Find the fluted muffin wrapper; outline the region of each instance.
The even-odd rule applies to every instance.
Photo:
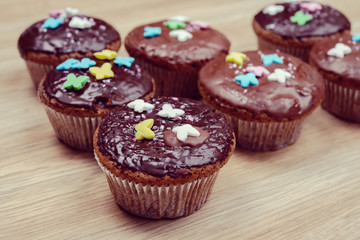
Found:
[[[236,142],[238,147],[255,151],[270,151],[280,149],[292,144],[297,140],[300,134],[304,118],[286,122],[272,122],[268,123],[264,122],[259,122],[245,121],[241,119],[224,114],[231,124],[234,130],[236,138]]]
[[[310,50],[311,50],[311,47],[297,47],[285,46],[278,44],[277,44],[270,42],[259,36],[257,36],[258,40],[258,49],[263,50],[278,50],[282,52],[287,53],[294,56],[299,58],[306,62],[308,62]]]
[[[27,60],[25,61],[27,66],[27,67],[35,88],[36,90],[41,80],[46,74],[48,72],[57,66],[55,65],[41,64],[39,63]]]
[[[360,121],[360,90],[355,89],[346,87],[343,86],[330,81],[324,77],[326,90],[325,91],[325,97],[322,106],[325,110],[338,117],[346,120],[359,123]]]
[[[45,106],[45,110],[55,132],[58,138],[67,145],[73,148],[84,151],[93,151],[93,136],[97,126],[98,126],[101,121],[101,117],[78,117],[65,114],[57,111],[48,106]]]
[[[139,65],[140,65],[149,72],[150,75],[154,78],[155,82],[155,96],[164,96],[185,97],[195,99],[200,99],[201,97],[199,92],[197,83],[198,77],[198,71],[182,72],[171,71],[148,62],[140,59],[137,59]]]
[[[95,157],[101,169],[102,169],[106,176],[110,190],[114,196],[116,203],[129,213],[141,217],[153,219],[168,218],[175,218],[187,216],[200,209],[207,200],[210,195],[219,171],[217,171],[212,175],[195,180],[188,183],[168,186],[157,186],[145,185],[115,176],[114,174],[101,164],[96,153]]]

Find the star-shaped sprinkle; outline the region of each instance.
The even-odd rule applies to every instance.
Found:
[[[127,108],[128,107],[132,109],[136,112],[142,113],[144,111],[152,110],[154,107],[154,105],[146,102],[142,99],[137,99],[127,104]]]
[[[322,9],[322,7],[319,3],[315,2],[302,2],[301,4],[300,2],[300,7],[307,10],[311,12],[314,12]]]
[[[147,119],[139,123],[135,126],[136,133],[135,136],[137,140],[141,140],[145,138],[146,139],[153,139],[155,135],[155,134],[151,129],[154,123],[154,119]]]
[[[73,28],[84,29],[92,27],[95,23],[93,19],[92,18],[88,18],[84,17],[83,18],[76,16],[74,16],[69,23],[69,27]]]
[[[51,17],[47,19],[46,20],[43,24],[42,27],[45,28],[55,29],[61,25],[63,23],[64,19],[62,18],[55,18]]]
[[[79,10],[75,8],[67,7],[65,9],[66,17],[67,17],[69,18],[74,16],[78,14],[79,12]]]
[[[354,41],[358,41],[359,43],[360,39],[360,34],[354,34],[352,37],[353,42]]]
[[[332,47],[329,51],[328,49],[327,55],[336,57],[340,58],[344,58],[344,55],[349,54],[352,52],[351,48],[348,46],[342,43],[337,43],[333,49]]]
[[[184,16],[178,15],[180,16],[174,16],[167,19],[170,21],[178,21],[185,22],[189,21],[189,17],[185,16]]]
[[[97,80],[99,80],[107,78],[114,77],[114,73],[111,69],[112,65],[109,63],[105,63],[100,67],[90,67],[89,70],[91,74],[95,76]]]
[[[165,104],[162,106],[162,110],[161,110],[156,114],[162,117],[169,118],[175,118],[179,116],[182,116],[185,112],[185,111],[181,109],[173,108],[172,107],[170,104]]]
[[[262,12],[265,14],[272,15],[272,16],[275,15],[280,12],[284,11],[284,6],[280,5],[270,5],[266,7],[265,7]]]
[[[62,14],[65,14],[65,11],[63,10],[55,10],[50,12],[49,11],[49,16],[53,18],[57,18],[64,15]]]
[[[188,137],[189,136],[199,137],[200,136],[200,132],[195,128],[191,125],[190,124],[186,124],[184,125],[178,126],[173,128],[172,131],[172,132],[176,133],[177,139],[180,141],[185,141]]]
[[[186,42],[185,41],[192,38],[192,34],[191,33],[187,31],[182,29],[177,29],[179,30],[173,30],[169,32],[170,37],[176,37],[178,41],[182,42]]]
[[[205,30],[210,28],[210,24],[206,22],[200,21],[191,21],[190,24],[191,27],[196,30]]]
[[[96,62],[95,61],[88,58],[82,58],[81,61],[78,61],[70,66],[72,67],[70,68],[75,69],[86,69],[92,66],[95,66],[96,64]]]
[[[272,64],[273,63],[283,64],[283,60],[276,54],[270,54],[268,55],[262,55],[261,58],[263,62],[264,65],[268,66]]]
[[[245,75],[239,75],[234,78],[235,81],[239,83],[240,83],[241,87],[246,88],[250,86],[248,85],[255,85],[253,86],[259,85],[258,79],[256,77],[254,73],[248,73]]]
[[[129,68],[130,68],[132,64],[135,60],[133,57],[116,57],[114,61],[114,63],[118,64],[118,66],[125,66]]]
[[[103,60],[107,59],[108,60],[112,60],[116,57],[117,53],[117,52],[107,49],[105,49],[99,52],[95,52],[94,55],[97,59]]]
[[[276,68],[273,73],[272,73],[268,76],[268,80],[273,81],[278,81],[279,83],[283,83],[283,84],[287,81],[285,80],[291,77],[291,74],[288,72],[282,69]]]
[[[60,64],[55,68],[58,70],[68,70],[72,67],[71,66],[79,62],[79,60],[71,58],[68,59]]]
[[[312,15],[310,14],[306,14],[302,11],[300,10],[296,12],[295,15],[290,18],[290,21],[296,23],[300,26],[302,26],[313,19]]]
[[[66,89],[70,90],[71,89],[79,90],[83,88],[84,84],[85,85],[89,78],[88,76],[82,76],[76,77],[76,75],[71,73],[67,75],[67,79],[64,83],[63,85]]]
[[[144,28],[144,32],[143,36],[147,38],[149,38],[161,35],[162,30],[161,29],[160,27],[146,27]]]
[[[268,76],[270,73],[267,69],[261,66],[248,66],[246,69],[247,72],[251,72],[254,73],[257,77]]]
[[[168,21],[164,23],[165,26],[172,30],[179,29],[184,29],[186,27],[186,23],[185,23],[181,21],[176,21],[172,20],[174,21]]]
[[[232,52],[228,54],[225,59],[226,62],[230,62],[235,63],[239,65],[242,65],[244,60],[248,57],[244,54],[240,52]]]

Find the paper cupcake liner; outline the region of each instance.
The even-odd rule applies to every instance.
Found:
[[[41,80],[46,74],[48,72],[56,66],[54,65],[50,65],[42,64],[35,62],[33,62],[28,60],[26,61],[25,61],[29,72],[34,84],[36,90]]]
[[[305,47],[301,48],[297,47],[296,49],[294,46],[294,48],[287,46],[283,46],[275,44],[272,43],[258,36],[258,48],[261,50],[278,50],[282,52],[290,54],[303,60],[303,61],[308,62],[309,57],[309,53],[311,49],[311,47]]]
[[[325,98],[322,104],[323,108],[334,115],[346,120],[356,122],[360,122],[360,90],[344,87],[338,84],[334,83],[330,81],[325,78],[325,83],[326,89]]]
[[[209,197],[218,174],[218,171],[211,175],[188,183],[176,185],[164,186],[156,186],[144,185],[129,181],[116,176],[100,163],[96,153],[95,157],[99,165],[105,174],[111,191],[115,198],[116,203],[128,212],[134,215],[151,219],[170,218],[175,218],[187,216],[200,209]]]
[[[303,119],[295,120],[287,122],[278,122],[266,123],[246,121],[233,117],[226,115],[226,117],[233,127],[236,137],[238,147],[251,150],[258,151],[270,151],[279,149],[287,146],[295,142],[299,137],[302,126]]]
[[[150,75],[154,78],[155,82],[155,96],[165,96],[186,97],[194,99],[200,99],[201,97],[199,92],[197,83],[198,77],[198,71],[186,72],[182,72],[170,71],[147,62],[148,61],[140,60],[137,62],[148,71]]]
[[[45,106],[45,110],[56,134],[58,138],[62,141],[67,145],[73,148],[84,151],[93,151],[93,135],[97,127],[101,120],[101,117],[77,117],[68,115],[58,112],[47,106]]]

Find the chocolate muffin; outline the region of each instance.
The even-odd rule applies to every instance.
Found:
[[[95,58],[84,58],[80,60],[73,59],[69,59],[52,70],[48,72],[46,76],[39,85],[38,94],[41,102],[44,104],[46,112],[53,127],[59,139],[69,146],[79,150],[92,151],[92,137],[95,130],[102,117],[113,108],[127,102],[140,98],[148,99],[153,96],[154,90],[154,82],[150,75],[139,66],[136,62],[131,63],[127,66],[120,66],[119,62],[132,62],[134,58],[124,58],[118,57],[113,60],[99,60]],[[128,61],[118,61],[124,59]]]
[[[280,51],[288,53],[300,58],[305,61],[308,61],[309,53],[312,46],[318,41],[334,36],[350,35],[351,24],[344,14],[328,5],[321,4],[316,2],[304,1],[292,1],[294,2],[279,3],[268,6],[256,14],[253,20],[253,28],[258,38],[258,48],[263,49],[274,50],[279,49]]]
[[[353,36],[345,36],[338,38],[335,37],[316,43],[310,53],[310,64],[316,67],[320,73],[324,78],[326,87],[325,98],[322,105],[324,109],[338,117],[350,121],[360,123],[360,33]]]
[[[114,194],[116,202],[125,210],[134,215],[149,218],[174,218],[188,215],[201,208],[208,198],[220,169],[227,163],[234,149],[235,141],[231,127],[222,114],[217,113],[211,108],[197,101],[183,98],[167,97],[159,97],[146,102],[138,100],[117,108],[106,115],[96,131],[94,137],[94,152],[100,166],[106,175],[111,192]]]
[[[57,65],[69,58],[80,58],[92,56],[94,52],[100,51],[103,49],[108,49],[118,51],[121,44],[120,34],[109,24],[102,20],[93,17],[89,17],[78,13],[78,9],[68,8],[64,10],[52,11],[49,18],[36,22],[26,29],[21,35],[18,41],[18,48],[21,56],[25,61],[31,77],[36,88],[43,76]]]
[[[154,77],[156,84],[156,96],[173,96],[194,98],[195,99],[200,97],[197,87],[198,72],[204,64],[218,56],[221,53],[227,53],[231,44],[224,35],[213,29],[206,22],[190,21],[187,17],[181,16],[176,16],[167,20],[143,25],[135,28],[125,37],[125,46],[129,54],[139,60],[140,64]]]
[[[200,72],[199,77],[199,85],[200,93],[207,103],[226,115],[234,129],[238,146],[242,148],[259,151],[277,150],[293,143],[299,136],[303,120],[319,106],[324,96],[324,83],[322,77],[314,68],[295,57],[284,53],[267,50],[249,51],[242,53],[230,53],[228,56],[224,55],[206,64]]]

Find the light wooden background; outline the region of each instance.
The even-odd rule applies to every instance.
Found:
[[[232,41],[232,50],[250,50],[256,48],[256,39],[251,28],[252,15],[272,1],[262,0],[185,0],[181,1],[145,0],[82,1],[12,0],[0,0],[0,7],[0,199],[0,239],[335,239],[360,239],[360,125],[343,122],[320,109],[307,119],[300,137],[294,145],[276,152],[259,153],[237,150],[227,165],[222,169],[209,200],[201,210],[188,217],[172,220],[152,221],[131,216],[119,208],[115,203],[107,185],[106,179],[91,154],[71,150],[57,140],[42,107],[38,101],[24,63],[17,52],[17,40],[21,32],[32,23],[47,16],[49,11],[70,6],[78,8],[84,13],[101,18],[113,24],[120,32],[123,38],[134,26],[176,15],[186,15],[193,19],[206,21],[224,33]],[[328,1],[328,3],[344,12],[352,22],[354,32],[360,32],[360,3],[356,0]],[[122,45],[121,54],[126,54]]]

